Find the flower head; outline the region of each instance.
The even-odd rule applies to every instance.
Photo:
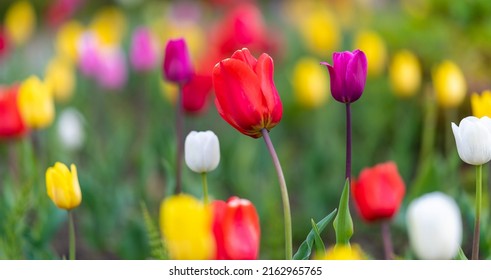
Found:
[[[24,0],[18,0],[11,4],[8,8],[5,15],[5,27],[10,39],[14,44],[19,45],[23,45],[31,36],[35,28],[36,20],[36,15],[33,7],[30,1]]]
[[[138,27],[134,32],[132,36],[131,46],[130,53],[130,60],[132,65],[135,70],[140,71],[147,71],[151,70],[156,66],[157,60],[157,49],[155,40],[150,30],[144,27]]]
[[[29,128],[40,129],[47,127],[53,122],[55,114],[54,103],[52,95],[49,87],[35,76],[31,76],[20,84],[18,102],[22,116]]]
[[[221,201],[215,201],[212,203],[214,214],[213,230],[217,246],[217,250],[216,259],[235,260],[254,259],[258,259],[260,240],[260,230],[259,217],[253,204],[248,200],[239,198],[234,196],[230,198],[227,202]]]
[[[342,103],[350,103],[359,99],[363,92],[365,86],[367,74],[367,60],[363,51],[357,50],[351,52],[347,51],[343,52],[335,52],[333,55],[333,66],[323,61],[321,64],[326,65],[329,71],[331,91],[333,98]]]
[[[462,240],[462,222],[460,212],[457,204],[451,197],[439,192],[434,192],[425,195],[411,202],[408,208],[406,220],[411,246],[416,254],[421,259],[451,259],[456,255]]]
[[[401,97],[408,97],[412,96],[416,93],[419,88],[421,84],[422,73],[421,66],[417,58],[413,53],[408,50],[401,50],[396,53],[392,59],[389,69],[390,82],[393,90],[395,94]]]
[[[64,163],[56,162],[54,166],[47,169],[46,174],[46,181],[47,193],[49,197],[58,208],[70,210],[79,206],[82,200],[82,196],[78,179],[76,166],[72,163],[69,169]]]
[[[463,119],[458,126],[452,122],[452,129],[455,139],[458,153],[461,159],[465,162],[472,165],[481,165],[486,163],[491,160],[491,119],[485,116],[479,119],[473,116],[470,116]]]
[[[57,126],[57,132],[60,142],[66,149],[71,150],[76,150],[82,147],[84,143],[85,138],[85,134],[83,126],[83,116],[74,108],[65,108],[59,115]]]
[[[45,71],[45,78],[46,84],[50,89],[56,101],[65,102],[69,100],[72,96],[75,88],[76,82],[76,78],[73,67],[72,63],[66,59],[62,57],[54,57],[48,64]]]
[[[369,76],[377,76],[381,74],[385,68],[387,61],[387,52],[385,43],[382,37],[378,33],[369,30],[365,30],[360,32],[356,35],[355,42],[355,48],[364,50],[366,54],[367,58],[370,62],[367,70]]]
[[[184,194],[180,194],[166,198],[161,204],[160,211],[160,228],[168,250],[170,258],[179,260],[190,259],[198,260],[199,259],[213,259],[215,252],[215,242],[212,231],[212,210],[210,206],[206,206],[192,196]]]
[[[181,39],[169,40],[167,43],[165,50],[164,62],[163,65],[164,75],[166,79],[173,82],[182,84],[188,82],[192,78],[193,74],[193,67],[191,61],[185,39],[179,38]]]
[[[448,60],[443,62],[437,66],[433,73],[433,83],[437,101],[439,105],[445,108],[454,108],[458,106],[463,102],[466,95],[467,87],[466,81],[464,76],[460,68],[453,62]]]
[[[477,93],[473,93],[471,96],[471,101],[472,113],[475,117],[480,118],[485,116],[490,117],[491,117],[491,91],[489,90],[485,90],[487,91],[483,91],[480,95]]]
[[[0,123],[0,139],[11,138],[19,137],[24,135],[27,131],[27,127],[23,119],[18,106],[18,85],[14,85],[5,87],[0,85],[0,119],[2,120]]]
[[[68,60],[74,63],[77,63],[79,57],[78,48],[79,41],[84,31],[84,27],[80,22],[72,20],[60,26],[56,35],[56,49],[59,55]]]
[[[218,165],[220,160],[220,156],[219,143],[218,137],[211,131],[203,131],[201,132],[191,131],[187,136],[185,140],[185,161],[188,167],[195,172],[200,173],[213,171]]]
[[[394,162],[387,162],[362,170],[357,180],[353,182],[352,187],[353,198],[361,216],[367,221],[374,221],[382,219],[390,219],[396,214],[402,202],[405,192],[405,185],[401,177],[398,172],[397,167]]]
[[[213,83],[216,96],[215,103],[218,111],[222,118],[239,131],[244,134],[254,138],[258,138],[262,136],[261,129],[265,129],[269,130],[278,124],[281,119],[283,110],[281,102],[273,80],[273,60],[269,55],[263,54],[257,59],[251,55],[248,49],[244,48],[235,52],[231,58],[223,60],[216,65],[213,71]]]
[[[318,107],[322,105],[327,101],[329,86],[329,82],[326,76],[327,75],[323,69],[319,67],[318,61],[313,58],[307,57],[299,60],[296,64],[293,72],[293,76],[292,80],[295,97],[300,105],[310,108]]]

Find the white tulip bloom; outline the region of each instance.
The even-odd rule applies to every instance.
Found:
[[[83,117],[76,109],[72,108],[67,108],[60,113],[59,118],[57,124],[57,131],[58,137],[62,145],[69,150],[76,150],[80,149],[83,145],[85,140],[85,134],[83,126]]]
[[[432,192],[412,201],[408,207],[406,219],[410,243],[413,250],[419,259],[441,259],[446,260],[451,259],[456,256],[461,245],[462,239],[462,221],[460,211],[456,203],[451,197],[440,192]]]
[[[473,116],[470,116],[463,119],[458,126],[452,122],[452,128],[456,143],[458,153],[461,159],[465,162],[472,165],[481,165],[486,163],[491,160],[491,119],[487,117],[477,118]]]
[[[184,150],[185,161],[188,167],[193,171],[199,173],[207,172],[212,171],[218,166],[220,159],[219,141],[217,137],[214,132],[208,130],[201,132],[191,131],[187,136],[185,140],[185,152]]]

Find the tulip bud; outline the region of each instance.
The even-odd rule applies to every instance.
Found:
[[[223,60],[214,67],[213,74],[213,83],[216,97],[215,102],[218,111],[222,118],[239,131],[244,134],[254,138],[258,138],[262,136],[261,128],[269,130],[278,124],[281,119],[283,110],[281,102],[273,80],[273,60],[269,55],[263,54],[257,59],[251,55],[248,49],[244,48],[235,52],[231,58]]]
[[[433,73],[433,83],[437,101],[440,106],[447,108],[454,108],[460,105],[463,101],[466,95],[467,86],[464,75],[458,66],[454,63],[450,61],[445,61],[438,66]]]
[[[19,137],[23,135],[27,132],[27,128],[25,123],[20,112],[18,105],[18,86],[16,85],[6,87],[0,87],[0,119],[2,120],[0,123],[0,139],[7,139],[12,138]]]
[[[36,15],[33,7],[30,1],[22,0],[18,0],[11,4],[7,9],[5,16],[5,27],[11,41],[17,45],[24,45],[31,36],[35,28],[36,20]]]
[[[202,132],[191,131],[187,136],[185,140],[185,161],[188,167],[195,172],[200,173],[213,171],[218,166],[220,159],[219,141],[217,136],[210,130]]]
[[[491,160],[491,119],[485,116],[479,119],[472,116],[470,116],[463,119],[458,126],[452,122],[452,129],[455,139],[458,153],[461,159],[465,162],[472,165],[481,165],[486,163]]]
[[[475,117],[480,118],[485,116],[490,117],[491,117],[491,91],[489,90],[485,90],[487,91],[483,91],[480,95],[474,92],[471,96],[471,101],[472,113]]]
[[[234,196],[230,198],[226,203],[223,201],[216,201],[212,202],[214,213],[213,230],[217,246],[217,250],[216,259],[234,260],[257,259],[259,253],[260,237],[260,227],[258,215],[254,206],[249,200],[239,198]]]
[[[421,84],[421,77],[422,73],[421,66],[416,56],[411,52],[407,50],[401,50],[395,54],[390,65],[389,70],[390,82],[393,90],[395,94],[401,97],[409,97],[414,95],[419,88]]]
[[[461,215],[458,206],[452,198],[440,192],[434,192],[425,195],[411,202],[408,208],[406,220],[411,246],[419,259],[452,259],[457,253],[460,247],[462,239],[462,224]]]
[[[364,51],[356,50],[352,52],[346,51],[341,53],[337,52],[333,54],[333,66],[323,61],[321,64],[326,65],[329,71],[331,91],[333,98],[338,101],[344,103],[350,103],[359,99],[363,92],[365,86],[367,74],[367,61]]]
[[[21,113],[28,127],[36,129],[41,129],[47,127],[53,122],[55,114],[54,102],[49,88],[36,76],[31,76],[20,84],[18,102]]]
[[[215,253],[215,243],[212,231],[212,210],[210,206],[206,206],[192,196],[184,194],[179,194],[165,199],[162,203],[160,209],[160,227],[170,258],[179,260],[192,259],[196,260],[203,259],[212,259]]]
[[[398,172],[397,167],[394,162],[387,162],[362,170],[357,180],[353,182],[352,187],[353,197],[358,210],[363,219],[369,222],[385,219],[390,219],[396,214],[402,202],[405,191],[405,185],[401,177]]]
[[[295,97],[301,105],[310,108],[318,107],[324,104],[327,100],[329,87],[329,83],[324,70],[319,65],[317,60],[313,58],[302,58],[297,63],[294,68],[292,81],[294,90]]]
[[[80,205],[82,198],[82,196],[78,179],[76,166],[71,163],[70,171],[65,164],[58,162],[52,167],[49,167],[46,172],[46,181],[47,193],[49,197],[58,208],[70,210]]]
[[[166,46],[163,67],[165,78],[170,81],[183,84],[187,82],[192,78],[193,74],[193,68],[185,40],[181,38],[182,39],[169,40]]]

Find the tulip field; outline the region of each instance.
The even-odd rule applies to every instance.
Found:
[[[486,0],[467,1],[419,0],[382,1],[368,0],[248,1],[230,0],[170,1],[9,0],[0,2],[0,259],[13,260],[169,260],[256,260],[309,259],[417,260],[422,259],[464,260],[491,259],[491,118],[491,2]]]

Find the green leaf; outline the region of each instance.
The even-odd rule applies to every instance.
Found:
[[[310,258],[313,242],[314,244],[315,234],[314,229],[312,229],[307,236],[306,240],[302,243],[297,251],[293,257],[294,260],[307,260]],[[320,222],[316,224],[317,227],[319,232],[323,232],[322,231],[333,219],[338,209],[334,209],[330,214],[323,218]]]
[[[459,250],[457,254],[454,259],[457,260],[468,260],[468,259],[465,255],[462,249],[463,248],[459,248]]]
[[[336,235],[336,244],[349,245],[349,240],[353,234],[353,222],[350,214],[349,207],[349,195],[350,187],[349,178],[347,178],[343,190],[340,201],[338,213],[333,223]]]
[[[154,259],[163,260],[167,259],[167,256],[165,246],[157,229],[154,224],[147,207],[145,203],[142,200],[141,206],[143,217],[148,236],[151,256]]]
[[[311,220],[312,228],[314,232],[314,242],[316,249],[316,253],[320,255],[323,254],[321,255],[325,254],[325,247],[323,242],[320,236],[320,233],[318,228],[314,220],[312,218]]]

